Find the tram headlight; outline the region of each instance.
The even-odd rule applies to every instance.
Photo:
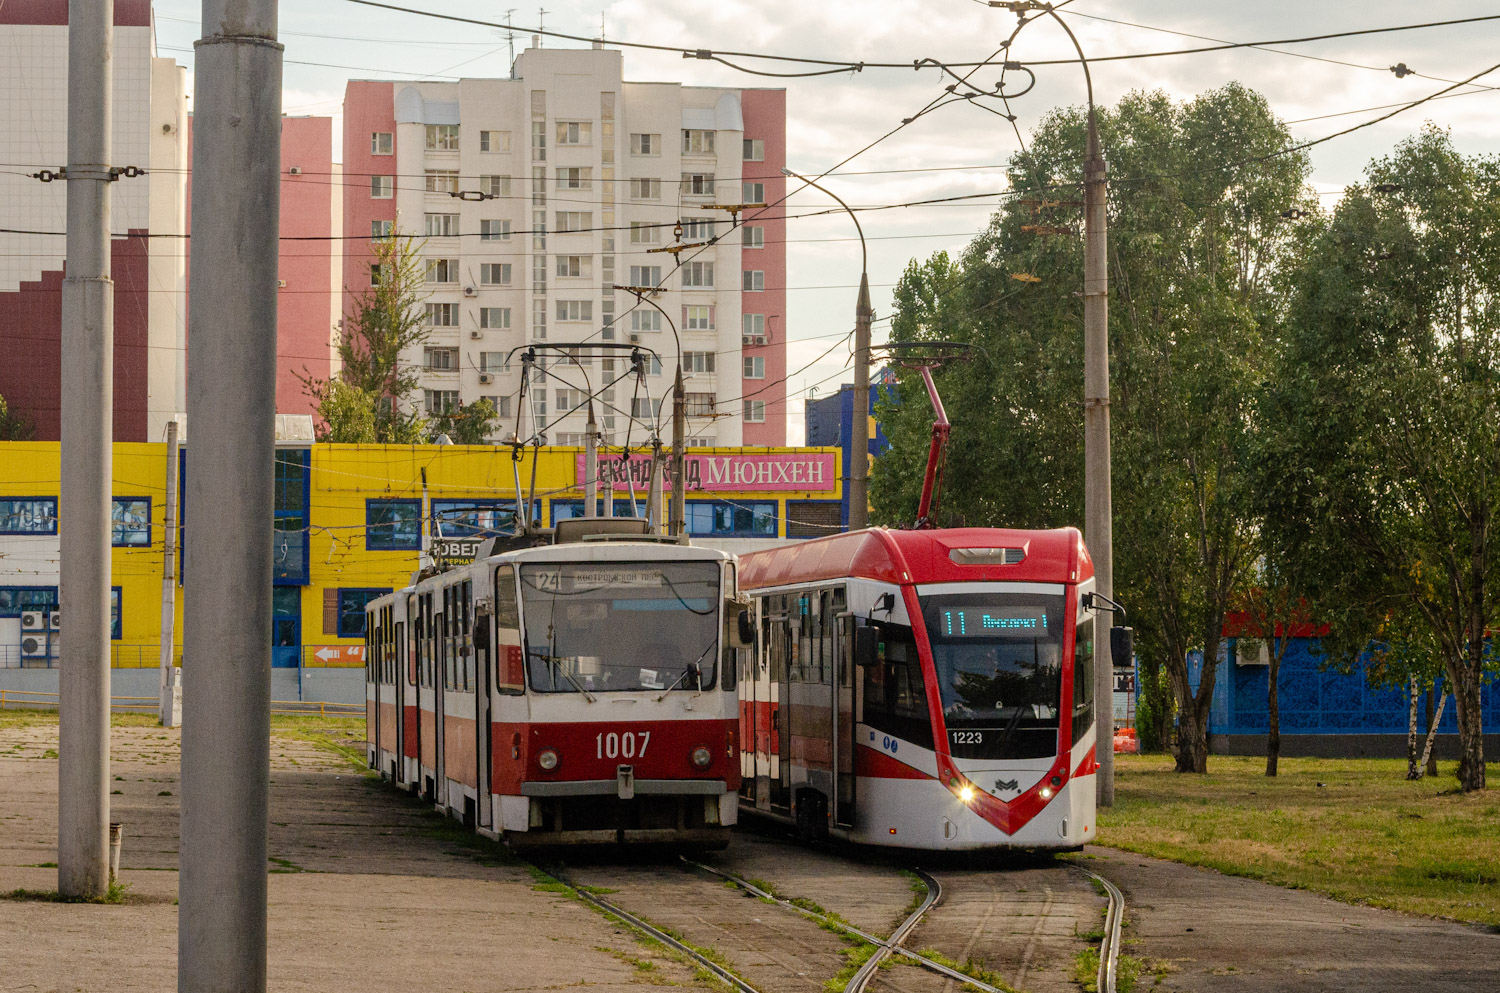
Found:
[[[545,771],[553,771],[558,765],[559,761],[559,757],[556,751],[550,748],[545,749],[538,753],[537,760],[538,766]]]
[[[967,804],[973,800],[975,794],[973,788],[968,785],[964,785],[959,792],[959,796],[962,802]]]
[[[706,768],[712,763],[712,753],[708,747],[699,745],[691,753],[691,759],[694,765],[700,768]]]
[[[1040,791],[1040,797],[1044,800],[1050,799],[1053,794],[1051,787],[1043,787]]]

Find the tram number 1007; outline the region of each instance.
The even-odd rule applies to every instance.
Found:
[[[596,758],[629,758],[644,757],[652,732],[646,731],[638,733],[631,732],[615,733],[615,732],[596,734]]]

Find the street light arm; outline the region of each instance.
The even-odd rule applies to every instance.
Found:
[[[852,210],[844,200],[820,184],[787,168],[783,167],[781,171],[785,175],[793,177],[798,179],[807,185],[819,190],[835,200],[850,216],[854,223],[861,242],[862,256],[861,274],[867,273],[867,248],[860,223],[856,212]]]

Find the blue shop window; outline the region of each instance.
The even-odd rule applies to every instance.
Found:
[[[550,504],[551,523],[555,524],[558,520],[565,520],[584,516],[584,500],[553,500]],[[634,514],[629,499],[614,499],[614,517],[645,516],[645,502],[644,495],[636,502]],[[596,513],[601,516],[605,504],[602,497],[597,500]]]
[[[703,536],[777,537],[777,504],[773,502],[760,502],[732,503],[725,501],[687,501],[685,505],[686,524],[689,534]]]
[[[13,535],[54,535],[58,533],[57,522],[58,501],[56,497],[0,497],[0,534]]]
[[[421,509],[419,499],[368,499],[366,518],[366,546],[368,550],[419,550],[421,545]]]
[[[308,508],[310,501],[310,451],[306,449],[278,449],[275,454],[273,548],[273,583],[280,585],[305,585],[308,581]]]
[[[110,636],[112,640],[122,640],[122,598],[121,587],[115,585],[111,588],[110,603]]]
[[[366,630],[366,608],[369,601],[391,592],[391,588],[340,588],[338,592],[338,636],[344,638],[355,638],[364,637]]]
[[[434,537],[453,538],[475,537],[482,538],[513,534],[515,506],[513,501],[487,499],[464,499],[460,500],[435,500],[431,503],[433,522],[432,533]]]
[[[0,586],[0,617],[19,617],[23,611],[40,610],[56,610],[58,605],[58,587],[30,587]]]
[[[151,527],[151,500],[145,497],[114,497],[112,501],[111,528],[111,542],[113,547],[148,547],[152,544]]]

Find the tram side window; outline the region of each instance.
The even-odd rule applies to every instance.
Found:
[[[516,582],[514,568],[508,564],[497,567],[495,575],[495,620],[497,635],[493,653],[496,671],[496,687],[499,692],[507,694],[521,694],[525,692],[524,673],[524,656],[520,648],[520,616],[516,593]]]
[[[463,663],[463,687],[465,691],[473,691],[476,683],[473,670],[473,659],[474,655],[472,633],[474,620],[472,610],[472,589],[471,582],[466,580],[461,586],[461,611],[463,622],[459,632],[459,638]]]
[[[874,729],[929,749],[935,747],[920,659],[912,629],[907,625],[879,624],[880,642],[879,663],[864,668],[864,722]]]
[[[1080,622],[1076,629],[1073,678],[1072,741],[1076,744],[1094,722],[1094,673],[1095,667],[1094,618],[1090,617]]]

